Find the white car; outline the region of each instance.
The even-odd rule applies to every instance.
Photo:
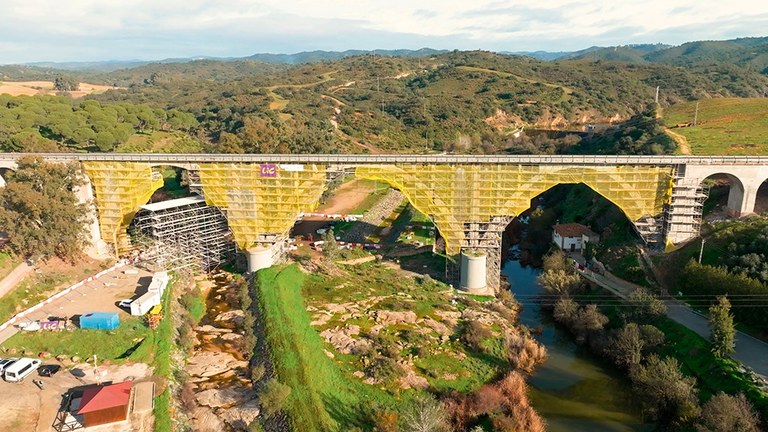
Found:
[[[325,234],[328,230],[327,228],[319,228],[321,229],[317,229],[316,232],[317,234],[321,235]]]
[[[124,308],[129,309],[133,300],[131,299],[123,299],[118,302],[118,306],[121,308]]]

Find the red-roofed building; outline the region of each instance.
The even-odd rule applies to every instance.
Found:
[[[556,224],[553,230],[553,241],[562,250],[581,253],[588,242],[596,243],[600,237],[584,225],[575,223],[569,223],[567,224]]]
[[[104,424],[122,421],[127,419],[132,386],[132,382],[129,381],[115,384],[89,387],[85,389],[82,396],[77,414],[83,416],[83,423],[85,427],[89,427]]]

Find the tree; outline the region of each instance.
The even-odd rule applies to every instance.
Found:
[[[549,291],[562,297],[567,297],[580,285],[581,279],[579,275],[565,271],[565,270],[558,269],[556,270],[549,270],[540,274],[537,280],[539,284]]]
[[[448,415],[444,407],[441,403],[430,396],[426,395],[417,398],[408,408],[403,414],[401,418],[403,432],[450,432],[452,429],[448,420]]]
[[[582,342],[586,340],[590,333],[597,332],[603,329],[604,325],[608,323],[609,319],[598,310],[596,304],[589,304],[579,309],[579,311],[571,321],[570,325],[572,332],[576,335],[577,341]]]
[[[644,288],[639,288],[631,292],[627,297],[627,303],[631,306],[628,314],[630,319],[639,322],[648,322],[666,314],[667,308],[664,302]]]
[[[573,266],[569,261],[564,251],[558,249],[549,254],[545,255],[543,258],[543,272],[552,271],[562,271],[566,273],[573,273]]]
[[[702,407],[701,417],[697,423],[696,428],[697,432],[756,432],[760,430],[759,426],[760,421],[758,416],[744,394],[733,396],[720,392],[714,396],[706,403]]]
[[[54,89],[57,91],[75,91],[79,90],[79,82],[75,79],[69,77],[65,77],[60,75],[54,78]]]
[[[329,229],[324,233],[322,234],[321,238],[324,243],[322,245],[322,249],[324,253],[329,259],[333,260],[337,259],[340,252],[340,249],[337,243],[333,229]]]
[[[733,316],[730,312],[731,305],[726,296],[719,296],[717,304],[710,306],[709,311],[709,320],[711,348],[713,353],[718,357],[723,358],[727,357],[734,352],[735,330]]]
[[[72,260],[79,256],[86,242],[88,211],[89,203],[80,203],[75,192],[84,182],[77,165],[45,162],[41,157],[25,157],[18,160],[16,171],[7,178],[8,185],[0,191],[0,230],[7,232],[9,237],[8,245],[14,253],[31,259],[56,257]]]
[[[644,405],[653,414],[656,419],[665,424],[684,422],[696,417],[699,413],[698,400],[698,391],[695,385],[695,378],[684,376],[681,371],[677,359],[668,357],[663,359],[654,354],[649,356],[646,364],[638,364],[630,369],[630,376],[635,390],[642,400]]]
[[[664,340],[664,333],[655,327],[650,325],[646,325],[640,326],[635,323],[629,323],[615,333],[611,340],[606,352],[607,356],[611,357],[618,366],[631,367],[638,364],[642,361],[644,352],[648,349],[660,345]]]
[[[569,298],[560,298],[556,303],[554,309],[553,316],[555,320],[563,324],[569,324],[572,319],[574,319],[578,311],[579,306],[575,301]]]

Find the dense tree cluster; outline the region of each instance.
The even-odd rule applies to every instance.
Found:
[[[732,296],[732,301],[736,305],[746,304],[751,307],[735,307],[733,311],[736,321],[759,328],[768,328],[768,311],[766,307],[751,304],[750,297],[761,296],[768,294],[768,286],[742,273],[731,273],[725,268],[699,264],[692,259],[679,274],[677,287],[684,293],[711,296],[714,300],[715,296],[726,295]]]
[[[66,97],[50,96],[25,96],[15,97],[0,95],[0,151],[13,152],[45,152],[70,151],[113,151],[119,145],[125,143],[134,133],[156,130],[172,130],[191,131],[199,124],[192,115],[176,110],[153,109],[146,105],[136,105],[128,103],[106,104],[93,100],[78,102]]]
[[[47,259],[55,256],[65,259],[74,259],[80,255],[86,240],[87,203],[77,204],[76,191],[83,183],[79,167],[73,164],[55,163],[46,162],[37,157],[27,157],[18,160],[17,170],[6,176],[7,185],[0,190],[0,230],[8,233],[8,247],[15,253],[26,258],[37,259]]]

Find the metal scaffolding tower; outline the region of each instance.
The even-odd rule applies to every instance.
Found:
[[[134,244],[143,249],[141,259],[152,262],[157,268],[168,271],[193,266],[203,271],[208,271],[221,265],[233,256],[236,249],[233,238],[224,215],[218,208],[207,205],[202,197],[197,195],[190,197],[171,200],[144,205],[136,215],[130,229]]]

